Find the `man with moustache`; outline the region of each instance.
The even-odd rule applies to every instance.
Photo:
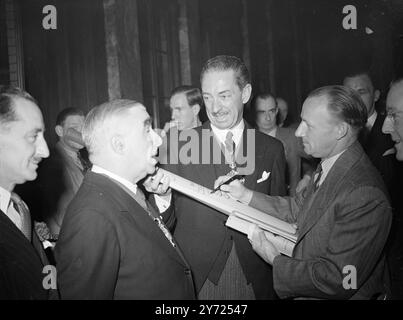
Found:
[[[70,204],[65,215],[58,242],[55,249],[58,274],[58,283],[62,299],[194,299],[194,291],[191,270],[169,228],[175,222],[170,217],[173,208],[161,209],[161,213],[146,200],[137,183],[155,171],[157,149],[161,143],[161,138],[151,129],[151,120],[144,106],[133,100],[114,100],[93,108],[86,117],[83,128],[83,139],[93,166],[86,175],[80,188]],[[165,192],[168,187],[169,179],[165,179],[162,172],[157,172],[154,176],[146,178],[145,185],[151,191]],[[161,214],[165,214],[166,224],[163,220]]]
[[[249,190],[236,181],[227,186],[222,186],[221,190],[230,194],[241,201],[290,223],[296,224],[298,228],[298,238],[293,251],[292,257],[282,256],[277,249],[257,226],[250,233],[252,247],[266,262],[273,266],[274,287],[280,298],[309,299],[375,299],[384,298],[389,292],[389,282],[384,251],[385,244],[389,233],[392,217],[386,189],[380,175],[373,166],[357,140],[359,131],[367,122],[367,110],[360,97],[354,90],[341,86],[329,86],[314,90],[304,102],[301,115],[302,120],[296,132],[297,136],[302,138],[306,153],[322,160],[309,186],[294,197],[273,197]],[[221,177],[216,182],[216,186],[225,178]]]
[[[48,264],[47,259],[37,235],[33,230],[33,223],[31,219],[29,209],[17,194],[13,192],[15,186],[36,179],[38,165],[41,160],[49,156],[49,151],[44,136],[44,124],[42,114],[34,98],[28,93],[16,87],[0,87],[0,234],[0,300],[7,299],[28,299],[47,299],[50,293],[42,286],[45,275],[42,273],[44,266]]]
[[[201,126],[192,130],[185,130],[181,133],[191,139],[178,142],[179,158],[173,159],[171,152],[173,146],[168,136],[168,162],[163,168],[212,190],[216,177],[237,171],[246,173],[245,185],[266,194],[285,195],[285,163],[284,150],[280,141],[252,129],[243,119],[244,104],[248,102],[252,91],[248,71],[245,65],[239,58],[231,56],[217,56],[205,62],[201,74],[201,87],[206,110],[209,120]],[[225,223],[227,216],[182,194],[174,193],[177,222],[174,234],[191,266],[194,273],[197,294],[199,299],[269,299],[275,297],[272,285],[271,267],[256,255],[251,249],[247,239],[244,235],[226,227]],[[192,160],[189,164],[182,158],[180,150],[184,145],[191,146],[190,156]],[[219,161],[214,161],[214,150],[218,150]],[[206,148],[205,140],[209,141]]]

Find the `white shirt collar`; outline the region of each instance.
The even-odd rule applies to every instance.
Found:
[[[367,119],[366,126],[367,129],[371,130],[376,120],[377,116],[377,112],[375,110],[374,113]]]
[[[271,130],[268,134],[270,136],[275,138],[277,133],[277,127],[275,127],[275,128]]]
[[[212,124],[211,125],[212,130],[215,135],[220,143],[225,143],[227,133],[230,131],[233,133],[233,139],[235,143],[236,147],[238,147],[242,137],[243,131],[245,127],[244,120],[242,119],[237,125],[229,130],[227,129],[220,129],[216,127]]]
[[[120,183],[130,190],[132,192],[135,194],[137,193],[137,185],[132,183],[129,181],[105,169],[101,167],[94,164],[92,167],[91,171],[95,173],[101,174],[105,175],[114,180]]]
[[[343,154],[346,149],[333,156],[322,161],[321,165],[322,167],[322,174],[321,178],[319,182],[319,185],[321,185],[325,179],[330,170],[339,157]]]
[[[0,188],[0,209],[6,214],[7,214],[8,208],[10,202],[11,194],[9,191],[1,187]]]

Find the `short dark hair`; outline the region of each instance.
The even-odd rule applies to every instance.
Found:
[[[58,125],[63,126],[65,121],[67,118],[67,117],[76,115],[80,116],[84,116],[84,112],[80,109],[79,108],[69,107],[71,108],[66,108],[61,111],[57,116],[56,121],[56,125]]]
[[[275,96],[272,93],[268,92],[266,93],[260,93],[254,96],[251,102],[251,110],[255,115],[256,111],[256,107],[257,101],[258,99],[265,100],[272,98],[275,102],[276,108],[278,105],[277,100]]]
[[[224,55],[220,55],[215,57],[208,60],[204,65],[201,72],[200,81],[201,83],[205,73],[206,73],[212,70],[218,71],[222,71],[233,70],[236,75],[236,80],[238,87],[242,90],[246,85],[250,83],[250,77],[249,72],[246,66],[242,60],[237,57],[233,56]]]
[[[171,91],[171,97],[177,94],[182,94],[183,92],[186,96],[189,106],[192,106],[198,104],[202,109],[204,105],[204,101],[201,92],[201,90],[197,87],[189,85],[183,85],[175,88]]]
[[[308,98],[323,96],[327,97],[328,101],[327,107],[330,112],[339,119],[347,123],[358,132],[362,128],[366,125],[368,115],[366,107],[359,94],[354,90],[345,86],[335,85],[327,86],[316,89],[309,94]]]
[[[27,92],[18,87],[12,86],[0,86],[0,123],[6,123],[11,122],[17,120],[15,112],[15,99],[25,99],[32,102],[37,105],[38,105],[37,101]]]
[[[377,88],[377,83],[376,79],[374,75],[370,70],[366,69],[361,69],[357,68],[357,69],[352,70],[344,76],[343,81],[343,82],[348,78],[353,78],[361,76],[367,76],[369,79],[374,90],[378,89]]]
[[[250,107],[249,120],[250,122],[254,127],[258,127],[257,124],[256,120],[257,116],[257,112],[256,108],[257,102],[258,99],[265,100],[272,98],[275,102],[276,109],[278,106],[277,100],[276,98],[272,93],[268,92],[264,93],[261,93],[254,95],[251,101]],[[277,113],[276,123],[278,123],[277,118],[278,118],[278,114]]]

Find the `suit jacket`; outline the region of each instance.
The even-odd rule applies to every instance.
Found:
[[[60,236],[55,249],[58,273],[58,284],[62,299],[194,299],[194,290],[192,276],[189,266],[178,247],[174,248],[154,221],[137,201],[118,184],[105,176],[91,172],[87,172],[82,185],[67,210],[61,230]]]
[[[290,128],[278,127],[276,131],[276,138],[280,140],[283,144],[285,151],[285,156],[287,163],[287,178],[286,180],[289,186],[290,195],[294,195],[296,187],[301,178],[301,161],[302,147],[300,142],[295,135],[295,129]]]
[[[391,139],[390,135],[382,133],[382,127],[386,116],[386,112],[379,112],[372,128],[370,131],[363,129],[360,135],[360,142],[372,163],[377,168],[383,179],[390,193],[396,183],[395,179],[396,161],[394,154],[384,156],[384,153],[388,150],[394,148],[394,143]]]
[[[41,210],[42,217],[50,229],[53,234],[58,234],[68,205],[81,185],[84,175],[82,171],[68,154],[64,150],[58,143],[53,151],[50,158],[44,160],[39,175],[38,185],[40,190],[41,200]]]
[[[178,193],[174,193],[175,211],[177,218],[177,224],[174,234],[191,266],[194,274],[197,293],[199,291],[208,277],[213,283],[217,284],[232,248],[233,241],[242,268],[248,283],[252,283],[256,298],[261,299],[270,298],[274,296],[272,281],[271,267],[267,264],[254,253],[246,236],[225,226],[227,216],[205,205]],[[243,152],[244,156],[248,149],[246,129],[251,129],[255,138],[255,143],[249,146],[251,151],[247,156],[248,164],[239,165],[239,167],[250,167],[254,163],[254,170],[246,177],[245,184],[249,188],[270,194],[279,195],[285,195],[285,164],[284,149],[280,141],[254,130],[245,122],[245,128],[242,138]],[[170,143],[168,150],[168,164],[162,167],[185,178],[212,189],[217,177],[227,174],[230,170],[229,165],[225,164],[221,153],[221,162],[214,164],[214,149],[221,151],[215,138],[210,139],[210,146],[206,149],[206,141],[202,139],[202,131],[213,136],[210,123],[206,122],[202,126],[189,131],[193,133],[192,155],[194,160],[191,164],[177,163],[173,160],[172,154],[179,154],[177,149],[171,154],[173,147]],[[257,183],[264,171],[271,174],[267,180]],[[179,149],[183,145],[189,146],[187,141],[179,145]],[[236,162],[240,163],[240,153],[238,153]]]
[[[42,283],[46,275],[42,273],[44,266],[49,264],[45,253],[35,232],[32,231],[32,243],[24,235],[7,216],[4,212],[0,211],[0,300],[5,299],[16,300],[49,299],[49,292],[44,287]]]
[[[282,298],[362,299],[373,298],[388,291],[389,287],[385,264],[384,247],[390,228],[392,218],[391,209],[387,196],[387,192],[380,176],[368,159],[360,144],[356,142],[345,151],[337,160],[319,189],[313,194],[311,183],[306,194],[300,193],[294,198],[268,197],[254,192],[250,205],[261,210],[265,210],[288,222],[297,223],[299,234],[292,258],[278,255],[273,262],[274,287],[278,295]],[[343,289],[343,270],[347,265],[356,267],[357,288],[350,290]]]

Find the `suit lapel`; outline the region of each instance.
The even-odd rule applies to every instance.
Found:
[[[137,229],[147,238],[152,238],[152,242],[164,248],[164,251],[177,261],[187,267],[189,267],[187,262],[183,257],[178,246],[174,248],[153,219],[151,218],[146,210],[117,182],[105,176],[91,172],[89,172],[85,179],[93,184],[101,185],[103,189],[107,189],[110,194],[119,204],[121,206],[120,211],[123,213],[127,213],[133,219]]]
[[[251,172],[245,172],[246,176],[244,185],[248,188],[253,190],[257,190],[257,180],[259,179],[258,175],[259,171],[261,173],[262,169],[263,159],[265,155],[264,152],[260,152],[260,148],[263,147],[259,141],[259,136],[253,128],[245,121],[245,128],[242,137],[242,154],[239,152],[237,155],[237,164],[243,161],[239,158],[242,156],[244,161],[245,157],[247,162],[240,165],[240,168],[252,167],[255,169]],[[254,147],[252,150],[255,152],[248,153],[248,131],[251,132],[254,137]]]
[[[0,210],[0,223],[6,227],[13,238],[12,242],[13,241],[18,242],[31,252],[34,252],[34,255],[39,259],[41,264],[44,265],[49,264],[44,252],[37,237],[35,232],[33,232],[32,237],[33,241],[32,244],[7,216],[4,212]],[[34,241],[35,238],[35,243]]]
[[[334,198],[338,196],[334,191],[339,189],[339,184],[342,183],[349,170],[359,158],[363,151],[359,143],[356,142],[351,146],[339,157],[330,170],[325,180],[319,188],[316,193],[308,192],[307,198],[305,198],[303,208],[301,212],[300,221],[304,222],[299,231],[299,236],[297,241],[297,245],[303,238],[307,234],[323,215],[327,209],[329,204]],[[309,187],[312,188],[312,183]]]

